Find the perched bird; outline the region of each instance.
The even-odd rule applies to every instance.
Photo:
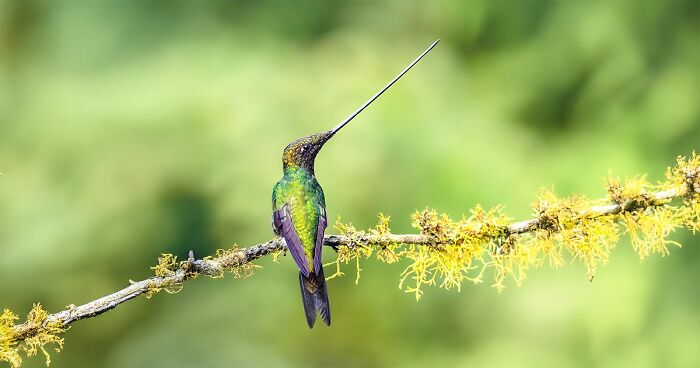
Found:
[[[283,178],[274,186],[272,195],[273,217],[273,229],[276,234],[284,238],[288,249],[299,269],[299,280],[303,305],[309,327],[313,328],[318,312],[326,325],[330,325],[331,317],[328,296],[321,258],[327,219],[324,192],[315,177],[314,164],[316,156],[327,141],[392,85],[434,47],[440,40],[436,40],[429,47],[383,88],[333,129],[294,140],[283,151]]]

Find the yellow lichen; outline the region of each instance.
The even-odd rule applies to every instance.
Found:
[[[217,249],[214,257],[205,257],[205,259],[212,261],[217,265],[220,270],[220,274],[208,275],[213,278],[218,278],[223,276],[224,272],[228,272],[236,278],[246,278],[252,276],[255,270],[262,267],[248,262],[243,262],[243,255],[240,248],[234,245],[232,248],[226,249]]]
[[[175,294],[182,290],[182,284],[168,279],[176,274],[176,270],[182,265],[177,262],[177,257],[172,254],[164,253],[158,258],[158,264],[150,268],[153,270],[156,277],[160,278],[159,280],[151,279],[148,284],[148,288],[146,291],[146,297],[150,299],[154,295],[161,291],[165,291],[170,294]]]
[[[580,195],[574,195],[560,199],[551,191],[545,189],[533,207],[534,214],[539,221],[533,240],[529,242],[527,247],[532,249],[534,253],[533,264],[537,266],[542,264],[543,258],[548,258],[550,264],[556,267],[561,266],[564,262],[561,252],[564,248],[571,256],[573,260],[580,259],[586,267],[589,279],[593,279],[598,266],[607,263],[611,249],[615,246],[619,237],[619,229],[614,215],[602,215],[590,209],[601,204],[600,201],[591,201]],[[617,193],[627,192],[626,187],[621,186],[616,182],[609,181],[609,187]],[[634,189],[635,196],[638,191]]]
[[[161,291],[165,291],[170,294],[177,293],[182,290],[183,286],[181,281],[186,278],[194,278],[201,274],[198,270],[192,268],[189,260],[178,262],[176,256],[168,253],[163,253],[158,259],[158,264],[150,268],[155,272],[156,279],[149,279],[146,294],[147,298],[151,298],[155,294]],[[208,256],[201,259],[208,265],[205,275],[212,278],[222,278],[227,271],[236,278],[245,278],[253,275],[254,271],[262,266],[255,265],[249,262],[244,262],[242,253],[240,248],[233,246],[232,248],[226,249],[218,249],[213,256]],[[179,270],[185,274],[180,277],[174,277]]]
[[[376,257],[381,261],[388,264],[391,264],[399,261],[400,257],[397,253],[397,249],[399,248],[400,244],[393,242],[386,242],[378,246]],[[381,213],[379,215],[379,221],[375,228],[369,231],[370,235],[387,239],[392,234],[389,226],[390,218]]]
[[[646,181],[646,176],[639,176],[625,180],[624,184],[617,178],[610,177],[606,183],[606,187],[610,201],[620,205],[623,210],[627,210],[639,208],[645,208],[655,204],[654,199],[650,196],[650,192],[660,190],[661,186],[653,186]]]
[[[278,263],[280,258],[284,253],[284,251],[276,251],[271,253],[270,253],[273,262]]]
[[[685,226],[695,233],[700,231],[700,195],[696,195],[694,200],[689,199],[684,202],[686,206],[684,210],[683,218],[685,219]]]
[[[601,200],[589,200],[579,194],[560,199],[551,190],[544,190],[533,206],[534,221],[523,233],[509,233],[509,220],[500,207],[486,211],[480,207],[472,209],[470,217],[455,221],[448,216],[429,209],[412,214],[412,224],[429,243],[425,244],[401,244],[396,236],[391,236],[388,217],[380,213],[378,226],[368,231],[359,231],[350,224],[336,223],[336,229],[350,240],[350,246],[339,246],[336,261],[327,264],[335,266],[335,271],[328,279],[343,275],[341,265],[354,261],[359,281],[360,261],[376,252],[378,260],[387,263],[403,261],[409,262],[399,277],[399,288],[420,299],[425,285],[460,290],[463,281],[482,282],[486,274],[492,274],[492,286],[501,291],[507,279],[512,279],[518,286],[524,281],[528,268],[546,265],[561,267],[567,260],[579,261],[585,266],[589,279],[593,279],[597,270],[608,262],[611,251],[619,241],[621,226],[630,236],[633,249],[643,258],[655,253],[666,255],[670,250],[669,246],[681,246],[667,237],[676,229],[685,227],[693,231],[700,231],[700,157],[693,153],[689,159],[678,157],[676,166],[667,170],[665,183],[649,184],[644,175],[623,181],[611,177],[606,184],[608,198]],[[675,197],[684,197],[680,205],[670,204]]]
[[[619,229],[614,216],[607,215],[594,218],[581,218],[575,226],[562,230],[559,236],[559,240],[565,247],[574,259],[580,259],[586,267],[588,277],[592,280],[598,267],[607,263],[612,249],[617,243],[619,236]]]
[[[534,266],[541,263],[537,257],[537,247],[529,246],[526,243],[518,241],[513,238],[506,239],[505,246],[502,251],[490,254],[491,261],[484,264],[487,266],[493,268],[493,280],[492,287],[496,288],[500,293],[505,287],[505,282],[509,277],[513,279],[516,285],[521,285],[525,278],[527,269],[532,265]]]
[[[157,277],[166,277],[171,276],[175,274],[175,270],[178,268],[177,257],[172,254],[168,253],[163,253],[158,259],[158,265],[151,267]]]
[[[421,288],[425,285],[435,285],[447,289],[455,288],[459,291],[464,280],[480,284],[486,268],[491,267],[506,273],[510,264],[501,257],[494,257],[489,260],[484,259],[486,255],[496,251],[503,239],[509,219],[503,214],[500,207],[486,211],[479,206],[471,211],[471,216],[455,222],[445,214],[439,215],[433,210],[418,211],[412,216],[413,226],[419,229],[421,234],[434,239],[434,243],[427,246],[411,244],[398,253],[411,261],[400,276],[399,286],[401,289],[408,279],[413,280],[413,285],[407,287],[405,291],[414,295],[418,301],[423,293]]]
[[[684,188],[688,191],[689,195],[697,197],[700,193],[700,156],[693,152],[689,158],[682,156],[678,156],[676,160],[676,166],[667,168],[666,173],[666,180],[668,188]]]
[[[350,239],[350,245],[339,245],[337,248],[337,256],[335,261],[325,264],[324,266],[335,265],[336,271],[325,279],[328,280],[345,275],[340,269],[341,263],[346,265],[355,259],[356,273],[355,284],[359,283],[361,271],[360,262],[360,258],[369,258],[373,253],[373,247],[366,245],[364,239],[367,234],[363,231],[357,231],[352,224],[343,224],[338,217],[334,228],[342,235]],[[374,231],[381,231],[381,219],[379,224]],[[384,217],[385,225],[388,230],[388,218]]]
[[[667,169],[666,174],[667,181],[671,189],[681,190],[685,190],[684,205],[683,213],[679,215],[686,221],[684,225],[694,232],[700,231],[700,156],[693,152],[689,160],[682,156],[678,156],[676,166]]]
[[[0,317],[0,361],[7,361],[13,368],[21,366],[22,360],[21,352],[28,357],[34,356],[40,351],[44,354],[45,358],[46,366],[50,366],[51,362],[51,358],[46,346],[54,343],[56,352],[60,352],[63,347],[63,338],[57,336],[68,329],[61,322],[48,319],[49,314],[44,310],[40,304],[35,304],[29,313],[25,322],[21,325],[15,325],[14,322],[19,319],[15,314],[6,309]]]
[[[665,206],[667,207],[653,207],[640,211],[629,212],[622,214],[622,221],[629,233],[633,248],[639,254],[642,259],[653,253],[658,253],[664,256],[669,254],[668,245],[682,246],[677,242],[667,239],[668,235],[677,228],[682,226],[686,222],[683,218],[685,213],[677,208]]]
[[[14,331],[15,321],[19,319],[19,317],[11,311],[5,308],[3,313],[0,317],[0,361],[6,361],[13,367],[18,367],[21,365],[22,359],[18,352],[18,350],[15,346],[16,344],[16,332]]]

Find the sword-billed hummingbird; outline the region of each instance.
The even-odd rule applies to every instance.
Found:
[[[318,312],[326,325],[330,325],[330,310],[326,285],[321,259],[324,234],[327,224],[326,210],[324,193],[314,174],[314,163],[316,156],[326,142],[398,80],[440,41],[436,40],[421,54],[383,88],[344,120],[331,130],[307,136],[294,140],[283,151],[283,178],[274,186],[272,195],[273,217],[273,229],[276,234],[283,237],[290,252],[299,269],[299,280],[303,305],[309,327],[313,328]]]

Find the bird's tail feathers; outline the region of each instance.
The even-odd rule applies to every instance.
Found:
[[[318,274],[311,272],[307,278],[300,271],[299,277],[302,300],[307,322],[309,328],[313,328],[318,313],[320,313],[322,319],[326,325],[330,325],[331,320],[327,289],[322,267],[320,267]]]

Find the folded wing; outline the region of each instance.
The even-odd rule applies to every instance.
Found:
[[[322,262],[322,246],[323,246],[325,230],[327,226],[326,212],[324,206],[319,206],[319,218],[317,227],[317,231],[316,242],[314,250],[314,257],[313,261],[314,273],[317,275],[321,274]]]
[[[309,277],[309,264],[307,260],[301,240],[293,225],[291,217],[289,213],[288,206],[284,205],[283,207],[273,212],[273,224],[278,234],[284,238],[290,253],[297,264],[301,272],[305,277]],[[316,268],[316,257],[314,257],[314,268]],[[319,264],[320,262],[320,252],[316,252],[319,254]],[[317,240],[317,248],[318,246],[318,238]]]

